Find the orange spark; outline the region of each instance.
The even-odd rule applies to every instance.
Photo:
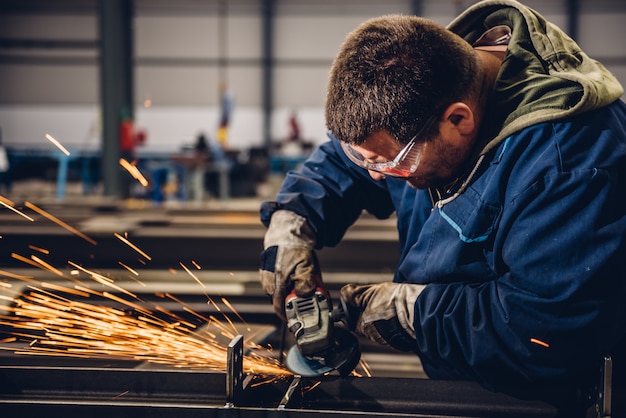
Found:
[[[97,273],[91,271],[68,260],[68,264],[69,264],[78,269],[90,275],[90,279],[91,278],[98,283],[103,284],[101,285],[107,286],[119,292],[124,293],[133,298],[138,298],[134,294],[114,284],[114,280],[105,277]]]
[[[70,152],[65,148],[54,138],[50,135],[46,133],[45,135],[46,139],[47,139],[60,149],[65,155],[69,156],[70,154]]]
[[[23,204],[27,207],[52,221],[56,223],[60,226],[80,237],[84,239],[94,245],[97,245],[96,241],[95,241],[76,229],[65,223],[42,209],[31,203],[27,201]]]
[[[84,272],[95,282],[111,291],[90,290],[90,285],[69,277],[37,256],[25,257],[13,252],[12,257],[36,267],[49,271],[74,282],[68,286],[36,281],[33,277],[20,275],[0,270],[0,275],[29,283],[27,293],[17,295],[9,283],[0,282],[0,299],[12,302],[0,307],[0,324],[12,327],[12,337],[0,340],[0,345],[26,341],[27,345],[18,349],[0,346],[0,350],[10,350],[17,354],[91,358],[137,360],[179,367],[225,371],[227,346],[222,341],[224,336],[231,338],[237,333],[236,326],[211,298],[207,295],[210,304],[225,317],[225,321],[220,321],[213,316],[206,317],[170,294],[160,295],[181,303],[183,311],[194,317],[187,320],[169,310],[142,300],[131,292],[116,284],[114,280],[69,261],[69,265],[73,267],[69,275],[76,276]],[[245,341],[246,349],[244,368],[248,372],[280,376],[291,375],[271,354],[271,348],[265,348],[253,342]],[[26,202],[25,206],[94,244],[97,243],[31,203]],[[106,307],[83,302],[92,295],[108,300]],[[147,259],[152,259],[120,234],[114,235]],[[222,298],[222,302],[243,321],[242,317],[226,299]],[[182,267],[204,288],[203,283],[181,262]],[[46,249],[30,246],[31,250],[49,254]],[[131,274],[138,275],[137,271],[120,262]],[[5,205],[12,208],[14,203],[6,199]],[[197,270],[201,269],[197,262],[191,261]],[[177,270],[169,269],[174,275]]]
[[[12,252],[11,257],[23,262],[31,265],[38,268],[42,268],[42,266],[38,263],[20,255]]]
[[[5,271],[1,270],[0,271],[0,275],[8,277],[22,280],[27,279],[33,279],[31,278],[33,277],[29,276],[20,275]]]
[[[135,163],[130,163],[126,160],[124,158],[120,158],[119,162],[121,166],[125,169],[130,173],[132,177],[138,180],[143,187],[148,187],[148,182],[138,168]]]
[[[29,294],[13,299],[14,303],[3,308],[12,316],[0,316],[0,325],[10,325],[14,330],[12,338],[0,341],[5,344],[27,339],[28,345],[12,352],[16,354],[29,355],[65,356],[79,358],[93,358],[137,360],[179,367],[222,371],[226,369],[227,345],[218,343],[214,333],[183,320],[175,314],[157,317],[150,310],[106,292],[88,291],[121,304],[124,309],[93,305],[76,300],[70,300],[58,294],[31,286]],[[275,359],[269,356],[258,346],[247,344],[244,366],[244,371],[267,375],[284,376],[291,374]],[[217,324],[185,306],[184,310],[191,313],[207,326]],[[131,307],[141,315],[128,314],[126,307]],[[58,292],[74,291],[60,286]],[[157,312],[168,313],[166,309],[156,307]],[[9,350],[9,347],[0,347],[0,350]]]
[[[129,390],[127,390],[117,395],[112,399],[114,399],[124,396],[129,393]]]
[[[241,322],[245,324],[246,322],[243,318],[235,309],[232,305],[226,298],[222,297],[221,299],[224,304],[241,320]]]
[[[144,283],[140,280],[132,276],[129,276],[127,277],[144,287],[147,287],[145,283]]]
[[[321,384],[321,381],[317,381],[317,382],[310,386],[304,387],[302,388],[303,392],[309,392],[311,391]]]
[[[4,203],[6,206],[13,207],[15,206],[14,202],[7,198],[1,195],[0,196],[0,202]]]
[[[549,344],[543,341],[539,340],[535,338],[530,338],[530,342],[540,345],[544,347],[549,348],[550,346]]]
[[[57,285],[51,283],[43,282],[41,287],[47,288],[72,294],[83,297],[89,297],[89,293],[83,291],[77,290],[63,286]]]
[[[8,199],[2,196],[0,196],[0,205],[1,205],[9,209],[23,217],[32,222],[35,220],[22,212],[14,208],[14,203]]]
[[[117,233],[114,233],[115,238],[116,237],[129,246],[144,257],[149,260],[152,260],[152,258],[129,241],[129,240]]]
[[[49,250],[44,249],[39,247],[37,247],[33,245],[29,245],[28,248],[33,250],[36,251],[40,252],[44,254],[48,254],[50,253]]]
[[[179,263],[188,274],[203,288],[206,289],[206,287],[190,270],[181,262],[179,262]]]
[[[63,277],[64,275],[61,271],[55,268],[48,263],[38,257],[34,255],[31,255],[31,259],[36,262],[40,264],[43,268],[59,276]]]
[[[362,370],[367,377],[372,377],[372,374],[371,369],[369,365],[365,360],[366,359],[361,358],[359,361],[359,365]]]
[[[137,276],[140,274],[138,272],[127,265],[120,261],[117,263],[126,269],[133,274]]]

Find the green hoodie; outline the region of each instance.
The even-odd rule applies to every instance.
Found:
[[[513,32],[494,89],[494,93],[490,106],[490,122],[500,126],[483,148],[480,154],[485,154],[509,135],[524,128],[538,123],[565,118],[608,105],[621,97],[623,88],[617,79],[600,63],[592,59],[582,51],[580,47],[557,26],[549,22],[534,10],[514,0],[487,0],[475,4],[449,24],[448,29],[458,34],[472,44],[487,30],[497,25],[507,25]]]

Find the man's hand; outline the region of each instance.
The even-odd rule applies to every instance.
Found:
[[[356,324],[356,332],[378,343],[391,346],[402,351],[417,351],[417,346],[413,322],[415,301],[425,286],[416,284],[386,282],[369,285],[357,285],[351,284],[344,286],[341,290],[341,296],[348,306],[357,307],[361,313]]]
[[[261,254],[260,282],[265,292],[272,296],[274,310],[279,317],[286,321],[284,309],[285,297],[293,287],[298,297],[306,297],[313,294],[317,285],[317,277],[322,277],[313,247],[315,242],[314,233],[304,218],[292,212],[283,210],[274,213],[264,240],[264,250]]]

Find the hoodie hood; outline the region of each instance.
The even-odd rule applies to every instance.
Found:
[[[511,38],[494,89],[488,112],[491,125],[496,125],[496,129],[488,134],[481,154],[485,154],[504,139],[513,133],[534,124],[560,119],[603,107],[620,98],[623,93],[623,88],[616,78],[600,63],[586,55],[576,43],[555,25],[549,22],[534,10],[514,0],[486,0],[470,7],[447,27],[473,45],[484,32],[495,26],[504,25],[511,29]]]

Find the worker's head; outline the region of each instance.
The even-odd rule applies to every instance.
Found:
[[[455,104],[465,106],[472,117],[473,105],[484,78],[478,55],[465,40],[433,21],[415,16],[389,15],[366,21],[347,36],[331,68],[327,93],[326,110],[327,127],[334,136],[343,142],[346,153],[352,160],[372,173],[379,171],[387,175],[411,177],[422,151],[426,152],[424,144],[439,136],[443,120],[455,122],[461,119],[449,108]],[[385,163],[394,163],[396,170],[385,170]]]

